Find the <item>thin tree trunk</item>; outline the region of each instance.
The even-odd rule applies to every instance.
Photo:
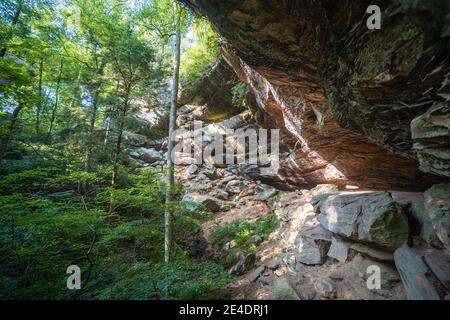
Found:
[[[77,78],[76,87],[73,92],[72,95],[70,102],[69,107],[70,110],[74,108],[75,102],[80,100],[80,90],[81,74],[81,70],[79,70]]]
[[[99,97],[98,89],[94,89],[93,96],[92,106],[92,110],[90,120],[88,138],[86,147],[85,158],[85,172],[92,172],[92,154],[94,143],[94,136],[95,122],[97,117],[98,105],[98,95]],[[89,187],[88,183],[85,182],[80,186],[83,193],[85,195]]]
[[[40,131],[40,118],[42,110],[42,87],[43,67],[43,58],[41,58],[39,68],[39,75],[38,94],[38,107],[36,113],[36,135],[39,135]]]
[[[92,157],[92,151],[94,143],[94,136],[93,138],[94,133],[95,123],[97,115],[98,109],[98,100],[100,92],[101,86],[101,81],[99,80],[92,85],[93,97],[93,104],[90,122],[89,131],[88,143],[86,151],[85,170],[87,172],[91,171]],[[103,74],[104,68],[106,64],[105,59],[97,70],[97,75],[99,79]]]
[[[124,125],[126,115],[128,106],[128,94],[127,94],[123,108],[120,115],[118,134],[116,143],[116,147],[114,156],[113,169],[111,184],[112,192],[111,190],[110,205],[109,212],[111,213],[114,208],[114,190],[116,186],[119,166],[119,156],[120,158],[122,140]],[[108,219],[108,223],[109,225],[112,219]]]
[[[111,127],[112,120],[110,116],[108,116],[107,121],[107,125],[105,133],[105,137],[103,143],[104,148],[107,144]]]
[[[175,58],[173,72],[173,80],[172,87],[171,104],[169,118],[169,134],[168,141],[167,164],[168,168],[165,212],[165,232],[164,245],[165,252],[164,257],[165,263],[170,263],[171,259],[172,250],[172,213],[169,206],[172,199],[172,190],[174,183],[174,165],[172,157],[172,153],[174,145],[174,141],[173,136],[175,128],[177,100],[178,92],[179,71],[180,63],[180,56],[181,34],[180,28],[181,14],[181,9],[175,1],[174,5],[176,14],[176,34],[174,52]]]
[[[9,145],[9,143],[14,132],[15,131],[20,112],[23,108],[24,105],[21,102],[14,110],[12,114],[11,121],[8,130],[8,132],[1,142],[0,153],[0,160],[3,159],[4,155],[5,155]]]
[[[97,115],[98,93],[97,89],[94,93],[93,98],[93,103],[91,116],[90,120],[89,131],[88,141],[86,150],[85,169],[86,173],[91,171],[91,158],[94,141],[93,137],[94,133],[95,123]]]
[[[117,178],[119,162],[119,156],[120,156],[122,140],[124,124],[128,106],[128,97],[127,95],[120,117],[118,135],[116,143],[115,153],[113,167],[113,173],[111,183],[111,187],[114,189],[117,181]]]
[[[111,106],[109,109],[108,114],[108,121],[105,136],[104,143],[104,147],[106,147],[111,129],[112,125],[112,120],[113,122],[112,116],[116,111],[117,108],[115,106]],[[119,90],[119,81],[117,81],[116,86],[116,94],[118,94]]]
[[[62,75],[62,70],[63,64],[61,61],[60,68],[60,69],[58,77],[56,90],[54,107],[53,107],[50,121],[50,125],[47,134],[47,139],[49,139],[51,135],[53,128],[54,122],[56,118],[57,108],[58,108],[59,92]]]

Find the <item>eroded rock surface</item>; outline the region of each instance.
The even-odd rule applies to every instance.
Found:
[[[396,267],[398,269],[405,288],[408,299],[413,300],[439,300],[445,296],[447,291],[442,287],[442,283],[439,277],[449,280],[450,270],[449,254],[446,252],[441,253],[435,250],[416,249],[403,246],[395,251],[394,255]],[[442,266],[437,268],[437,272],[431,269],[430,266]],[[430,264],[427,260],[427,256],[429,260],[435,260]],[[444,271],[441,274],[442,267]]]
[[[279,175],[284,182],[298,186],[311,187],[319,183],[334,183],[341,187],[352,183],[364,188],[423,189],[440,179],[420,172],[418,168],[447,180],[450,176],[449,165],[448,112],[450,62],[448,40],[449,20],[445,14],[450,8],[448,1],[409,2],[405,1],[385,1],[380,4],[383,14],[382,30],[371,31],[366,26],[366,10],[372,1],[319,1],[305,0],[285,1],[189,0],[190,5],[209,19],[226,42],[223,47],[225,58],[240,78],[245,81],[255,94],[257,107],[264,112],[264,126],[282,129],[283,142],[295,152],[282,161]],[[427,131],[427,137],[416,135]]]
[[[318,219],[324,228],[344,237],[358,241],[369,242],[381,247],[393,250],[399,247],[407,241],[409,232],[409,228],[407,219],[398,203],[394,201],[391,195],[387,192],[375,192],[371,193],[354,193],[332,194],[327,197],[319,203],[320,212]]]
[[[435,231],[435,226],[445,224],[447,201],[446,185],[437,185],[425,193],[372,191],[354,192],[339,191],[350,179],[335,180],[333,165],[325,161],[325,169],[316,168],[308,172],[304,170],[311,163],[304,155],[304,145],[299,144],[298,148],[283,159],[278,176],[268,177],[271,187],[258,174],[259,165],[227,165],[212,163],[193,164],[188,161],[175,167],[176,180],[182,184],[186,210],[191,204],[193,210],[200,206],[214,212],[206,221],[201,221],[201,230],[193,236],[198,241],[195,249],[188,252],[204,259],[217,258],[237,279],[222,289],[221,298],[248,299],[401,299],[412,297],[441,299],[449,295],[449,263],[448,254],[441,244],[435,248],[437,242],[441,243]],[[212,241],[214,230],[238,220],[252,223],[276,214],[278,223],[270,235],[257,233],[243,242],[227,239]],[[410,180],[401,178],[406,176],[403,165],[407,167],[409,162],[397,162],[398,167],[394,173],[394,163],[383,163],[374,171],[364,167],[367,163],[361,162],[360,155],[349,153],[358,157],[352,165],[361,178],[367,173],[369,182],[380,186],[399,179],[403,185],[411,189]],[[201,131],[212,133],[222,133],[227,129],[253,128],[257,125],[244,113],[221,122],[209,124]],[[154,147],[154,151],[165,157],[152,163],[142,160],[140,148],[131,149],[130,156],[139,169],[164,167],[168,142],[160,141]],[[194,106],[182,109],[177,120],[183,127],[192,128],[194,119],[200,119],[204,110]],[[381,289],[368,290],[369,267],[378,266],[381,271]],[[394,162],[381,147],[370,142],[358,132],[363,149],[371,144],[378,158]],[[399,254],[404,248],[416,253],[421,264],[418,278],[414,264],[409,264],[408,255]],[[305,141],[303,136],[296,136],[284,126],[282,130],[282,142]],[[338,138],[341,127],[337,126],[333,137],[326,137],[329,150],[342,146],[345,154],[350,152],[333,139]],[[414,295],[409,292],[427,280],[429,292]],[[378,176],[372,179],[371,175],[386,170],[394,176]],[[312,184],[311,188],[286,192],[296,186]],[[282,118],[270,117],[266,116],[266,123],[274,123]],[[407,241],[410,247],[400,247],[393,256],[393,250]],[[205,140],[202,145],[209,146],[212,142]],[[395,155],[395,159],[406,159]],[[317,185],[320,181],[329,183]],[[312,154],[318,152],[310,148]]]
[[[443,184],[439,184],[432,187],[424,193],[425,201],[425,210],[428,217],[432,225],[437,236],[444,246],[450,251],[450,242],[449,238],[450,230],[450,183],[445,183]]]
[[[220,121],[234,115],[240,111],[233,106],[231,88],[238,82],[238,78],[229,65],[222,58],[212,67],[210,71],[193,86],[188,88],[183,88],[183,89],[178,102],[180,105],[191,104],[201,106],[203,111],[199,119],[201,120]]]

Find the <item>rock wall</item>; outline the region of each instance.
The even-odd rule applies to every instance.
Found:
[[[257,106],[266,114],[266,126],[280,128],[288,133],[289,139],[284,140],[290,149],[294,149],[294,155],[283,160],[279,176],[287,183],[299,186],[312,186],[319,183],[334,183],[340,186],[352,184],[365,188],[424,189],[432,183],[450,178],[450,121],[448,105],[450,64],[449,57],[449,18],[450,1],[380,1],[260,0],[243,1],[189,0],[189,4],[199,13],[207,16],[221,36],[225,39],[223,47],[225,58],[241,79],[255,92]],[[370,31],[366,26],[366,8],[372,4],[378,4],[383,10],[382,29]]]
[[[228,65],[222,57],[212,68],[194,87],[188,88],[183,88],[179,100],[179,105],[185,105],[190,104],[203,107],[202,120],[219,121],[223,120],[228,117],[235,115],[240,112],[238,109],[233,106],[231,89],[239,80],[229,65]]]

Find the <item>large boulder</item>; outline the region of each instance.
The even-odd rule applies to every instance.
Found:
[[[256,259],[256,255],[255,253],[251,253],[242,258],[229,270],[229,274],[233,274],[240,275],[250,270],[255,266]]]
[[[138,168],[143,168],[146,164],[145,162],[139,159],[136,159],[130,154],[126,161],[127,161],[127,165],[128,165],[133,168],[140,169]]]
[[[445,245],[448,250],[450,250],[450,242],[449,238],[450,230],[450,183],[444,183],[442,184],[435,185],[425,192],[424,195],[425,200],[424,203],[426,212],[433,226],[437,236],[441,242]]]
[[[351,243],[342,240],[337,237],[333,237],[332,239],[330,248],[327,254],[328,256],[337,260],[340,262],[346,262],[349,250]]]
[[[162,159],[163,157],[161,153],[155,149],[153,148],[140,148],[138,151],[140,159],[143,161],[145,161],[147,163],[153,163]]]
[[[443,104],[436,104],[423,114],[414,119],[411,123],[411,131],[412,137],[416,143],[414,145],[414,149],[417,153],[418,158],[421,170],[423,171],[450,177],[450,106]]]
[[[393,200],[392,196],[387,192],[372,192],[368,193],[351,193],[331,194],[319,203],[320,214],[316,217],[325,229],[344,237],[357,241],[372,243],[380,247],[393,251],[407,241],[409,230],[407,218],[402,211],[401,206]]]
[[[146,136],[128,131],[123,131],[122,136],[124,144],[133,147],[143,147],[147,145],[149,141],[149,140]]]
[[[437,236],[430,217],[425,209],[424,200],[424,194],[419,192],[412,192],[392,191],[391,193],[393,198],[397,202],[408,212],[412,215],[413,220],[411,231],[412,236],[419,235],[421,239],[427,243],[438,247],[442,247],[442,244],[439,240]],[[421,230],[413,230],[418,228]],[[418,225],[419,226],[415,225],[417,221]]]
[[[335,299],[337,295],[337,292],[335,283],[331,279],[319,278],[315,280],[314,284],[314,288],[316,292],[317,292],[319,296],[325,299]]]
[[[287,226],[281,234],[282,239],[282,243],[285,249],[286,256],[290,256],[292,260],[292,264],[299,262],[308,265],[316,265],[324,263],[329,249],[332,238],[332,233],[321,226],[317,218],[312,206],[302,194],[301,192],[292,192],[283,194],[283,196],[279,201],[275,203],[275,213]]]
[[[272,299],[275,300],[301,300],[297,293],[296,292],[289,283],[287,279],[285,278],[280,278],[275,281],[272,288]]]
[[[331,244],[332,236],[331,232],[330,232],[319,225],[314,225],[316,226],[303,227],[298,234],[296,241],[297,252],[296,255],[296,260],[304,264],[309,265],[315,265],[324,263]]]
[[[404,246],[397,249],[394,253],[395,264],[405,288],[408,300],[438,300],[444,297],[449,292],[450,286],[450,257],[449,252],[430,249],[423,249],[411,248]]]
[[[266,266],[262,265],[261,265],[252,272],[249,277],[250,282],[254,282],[264,273]]]
[[[420,225],[420,238],[427,243],[437,247],[442,247],[442,243],[437,236],[437,234],[430,217],[426,209],[425,208],[424,201],[420,202],[415,202],[411,204],[411,212],[414,217]]]
[[[188,205],[187,206],[189,211],[194,211],[203,206],[205,208],[213,212],[219,212],[221,209],[221,201],[218,199],[211,196],[200,194],[196,194],[192,193],[190,194],[186,194],[182,199],[182,201],[187,203]]]

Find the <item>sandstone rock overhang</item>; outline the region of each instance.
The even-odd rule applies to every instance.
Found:
[[[211,68],[208,73],[203,76],[194,86],[183,88],[178,101],[179,105],[191,104],[203,107],[203,115],[199,119],[207,121],[221,121],[237,114],[241,111],[233,105],[232,98],[232,88],[239,80],[236,75],[226,61],[221,57]]]
[[[421,190],[438,181],[448,181],[450,177],[450,122],[447,109],[450,89],[449,18],[450,2],[437,0],[417,2],[400,1],[300,0],[283,1],[273,0],[226,1],[214,0],[187,0],[188,4],[196,11],[209,19],[218,33],[225,39],[223,46],[224,56],[241,80],[245,81],[255,94],[257,106],[266,114],[266,126],[282,128],[291,138],[282,140],[295,150],[294,155],[282,161],[278,179],[297,186],[312,186],[319,183],[352,184],[365,188],[417,189]],[[439,121],[431,120],[434,134],[418,141],[411,135],[411,125],[417,132],[418,117],[431,114],[439,109]],[[366,26],[366,8],[372,4],[379,5],[383,13],[381,30],[369,30]]]

